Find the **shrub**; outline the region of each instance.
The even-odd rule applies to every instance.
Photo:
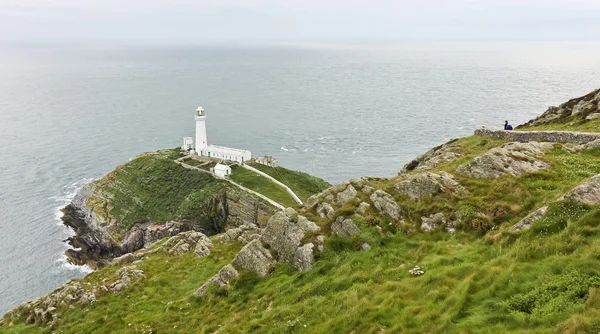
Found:
[[[552,276],[539,286],[526,293],[513,296],[506,302],[510,311],[524,313],[540,319],[548,318],[560,313],[571,312],[578,306],[582,305],[587,300],[589,288],[598,286],[600,282],[600,277],[586,275],[577,270],[573,270],[565,274]]]

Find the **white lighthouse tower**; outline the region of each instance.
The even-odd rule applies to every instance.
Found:
[[[195,147],[196,152],[200,152],[208,146],[207,140],[206,125],[206,117],[204,109],[202,107],[198,107],[196,116],[195,117],[196,124]]]

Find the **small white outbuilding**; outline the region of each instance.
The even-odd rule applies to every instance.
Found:
[[[227,165],[222,164],[218,163],[214,168],[214,174],[218,177],[223,178],[227,176],[231,175],[231,167]]]
[[[182,150],[187,151],[191,150],[194,148],[193,137],[183,137],[183,144],[181,148]]]

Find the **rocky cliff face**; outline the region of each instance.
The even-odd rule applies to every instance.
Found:
[[[133,211],[143,211],[147,201],[143,193],[136,195],[127,187],[137,187],[133,182],[126,184],[118,178],[127,165],[101,179],[84,187],[64,210],[63,223],[74,230],[75,235],[66,240],[74,248],[67,250],[66,255],[71,263],[79,265],[87,264],[93,268],[102,267],[111,259],[146,247],[159,240],[187,231],[196,231],[211,235],[223,232],[226,226],[236,226],[244,224],[255,224],[262,227],[273,213],[275,209],[241,190],[217,184],[207,183],[206,187],[190,191],[184,183],[180,192],[188,191],[190,194],[182,198],[181,202],[175,202],[176,208],[170,220],[161,220],[159,215],[146,214],[129,226],[121,223]],[[116,202],[135,203],[128,207],[120,209],[117,215]],[[149,165],[157,162],[151,159]],[[155,197],[161,196],[156,193],[151,195]],[[176,209],[185,206],[185,210]],[[125,202],[124,198],[130,202]]]
[[[600,117],[600,109],[599,105],[600,101],[600,89],[591,92],[581,97],[572,99],[558,106],[552,106],[540,116],[524,124],[517,127],[518,128],[543,125],[552,123],[583,122],[589,121]]]

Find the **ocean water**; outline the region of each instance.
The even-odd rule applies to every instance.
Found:
[[[516,125],[535,117],[547,108],[600,87],[600,43],[519,42],[471,43],[412,43],[382,46],[309,44],[277,46],[196,46],[192,47],[72,46],[0,46],[0,315],[23,302],[47,294],[70,279],[83,276],[89,269],[68,265],[63,255],[70,232],[60,224],[60,208],[65,206],[83,184],[100,177],[142,152],[181,145],[181,137],[194,134],[194,110],[201,104],[207,112],[208,141],[212,143],[253,150],[254,155],[274,155],[288,168],[303,170],[335,183],[363,175],[394,176],[408,160],[451,138],[468,135],[481,126],[501,126],[505,119]]]

